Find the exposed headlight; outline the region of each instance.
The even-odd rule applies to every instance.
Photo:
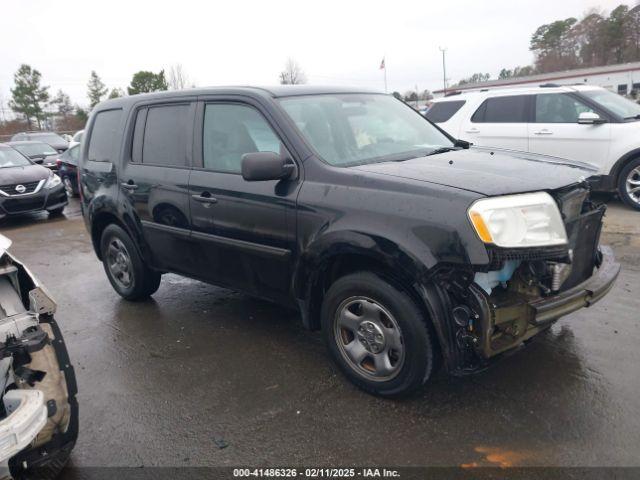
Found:
[[[50,175],[46,182],[44,186],[44,188],[50,189],[55,187],[61,184],[61,180],[59,176],[58,176],[54,174]]]
[[[567,243],[566,231],[558,208],[552,197],[546,192],[503,196],[478,200],[469,208],[468,215],[478,235],[483,242],[506,248],[528,247],[561,245]]]

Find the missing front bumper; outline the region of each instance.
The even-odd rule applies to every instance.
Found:
[[[612,250],[608,247],[601,247],[602,261],[593,275],[578,285],[560,293],[546,297],[528,298],[524,296],[514,296],[497,303],[475,284],[471,285],[472,307],[479,317],[472,346],[480,356],[487,359],[516,347],[547,328],[554,320],[585,307],[589,307],[601,299],[611,290],[620,271],[620,264],[616,262]]]

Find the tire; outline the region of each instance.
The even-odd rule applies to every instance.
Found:
[[[636,158],[628,163],[621,171],[618,178],[618,192],[620,197],[627,205],[636,210],[640,210],[640,158]],[[638,190],[633,190],[634,188],[638,188]]]
[[[104,268],[108,278],[115,291],[124,298],[131,301],[146,299],[159,289],[161,278],[161,274],[147,267],[140,255],[131,237],[119,226],[111,223],[103,232],[100,245]]]
[[[435,352],[426,318],[413,300],[399,286],[384,280],[371,272],[358,272],[338,279],[330,288],[323,299],[321,317],[323,335],[334,360],[342,371],[355,385],[371,394],[387,397],[406,396],[420,388],[428,381],[434,370]]]
[[[62,215],[65,207],[61,207],[51,210],[49,210],[48,213],[50,217],[58,217]]]

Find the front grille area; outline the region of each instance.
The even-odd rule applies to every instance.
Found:
[[[11,196],[29,194],[35,192],[40,182],[39,181],[25,183],[5,185],[0,186],[0,190],[7,195]],[[18,191],[23,189],[18,187],[21,185],[24,187],[24,191]],[[18,188],[18,190],[15,189]]]
[[[40,195],[30,198],[17,198],[7,199],[2,203],[2,207],[7,213],[12,214],[25,212],[42,209],[44,206],[44,198]]]
[[[504,262],[510,260],[534,261],[543,260],[562,260],[568,258],[568,251],[570,247],[563,245],[550,247],[515,248],[509,249],[494,247],[488,247],[488,251],[490,259],[490,263],[487,268],[488,271],[501,269],[504,265]]]

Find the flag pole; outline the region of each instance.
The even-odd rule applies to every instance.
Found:
[[[386,62],[386,58],[385,61],[384,75],[385,89],[385,93],[388,93],[387,82],[387,75]]]
[[[384,75],[385,89],[385,93],[388,93],[387,82],[387,77],[386,58],[386,53],[384,57],[383,56],[384,66]]]

